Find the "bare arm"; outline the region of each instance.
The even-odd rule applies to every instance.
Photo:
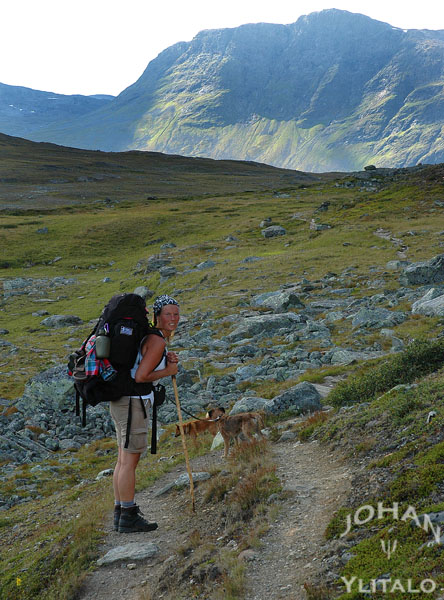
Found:
[[[171,362],[167,361],[166,368],[155,371],[155,369],[161,360],[165,346],[165,341],[160,337],[156,335],[149,335],[143,346],[142,351],[143,357],[135,374],[135,380],[137,383],[152,382],[168,376],[177,374],[178,370],[177,362]]]

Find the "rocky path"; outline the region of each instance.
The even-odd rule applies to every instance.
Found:
[[[262,541],[263,547],[253,558],[247,569],[247,593],[244,600],[275,600],[279,599],[294,600],[303,600],[307,598],[303,586],[318,578],[321,571],[320,558],[322,554],[321,546],[325,543],[324,532],[333,514],[344,502],[350,489],[351,473],[350,467],[339,456],[335,456],[324,447],[315,442],[303,444],[294,442],[277,444],[274,448],[274,456],[279,476],[287,493],[285,503],[276,520]]]
[[[332,454],[327,447],[320,445],[315,441],[302,444],[293,440],[274,445],[273,451],[278,473],[286,492],[283,504],[275,521],[263,539],[263,547],[250,555],[246,568],[246,579],[247,587],[245,600],[306,599],[303,585],[316,579],[326,566],[321,566],[322,546],[325,542],[324,531],[333,514],[344,502],[350,489],[351,469],[340,457]],[[128,600],[150,600],[151,596],[161,598],[162,594],[156,593],[149,581],[155,581],[167,562],[174,562],[174,556],[196,526],[198,521],[207,517],[198,511],[194,514],[187,508],[189,504],[187,490],[156,497],[156,492],[177,478],[185,469],[180,467],[162,478],[151,488],[138,495],[139,504],[146,515],[159,521],[159,529],[149,534],[129,534],[124,536],[110,531],[101,549],[101,555],[120,545],[137,543],[154,544],[157,549],[152,558],[140,560],[130,558],[99,567],[87,577],[79,600],[108,600],[124,598]],[[194,460],[192,466],[193,472],[207,469],[221,460],[221,452],[218,450]],[[108,529],[112,530],[110,514]]]

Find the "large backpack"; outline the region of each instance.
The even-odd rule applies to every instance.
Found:
[[[101,402],[116,400],[125,395],[134,396],[148,395],[153,389],[153,383],[136,383],[131,376],[131,370],[137,357],[141,342],[146,335],[150,333],[161,335],[148,321],[145,301],[140,295],[128,293],[113,296],[103,310],[97,324],[78,350],[71,354],[68,363],[68,372],[73,377],[76,394],[76,414],[80,416],[80,399],[82,399],[82,426],[86,425],[86,409],[87,405],[95,406]],[[109,337],[110,349],[108,358],[96,358],[96,339],[99,333],[104,333]]]

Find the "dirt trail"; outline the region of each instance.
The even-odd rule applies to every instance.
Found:
[[[313,442],[303,444],[293,441],[274,444],[273,451],[279,476],[287,493],[276,520],[263,539],[263,548],[255,551],[246,566],[247,592],[244,600],[272,600],[276,599],[297,600],[307,598],[302,585],[312,580],[318,572],[325,528],[336,509],[342,505],[350,488],[351,468],[325,447]],[[121,534],[110,532],[100,550],[102,555],[112,548],[133,542],[152,542],[158,546],[159,552],[153,558],[140,561],[128,560],[100,567],[87,577],[82,593],[78,596],[79,600],[110,600],[114,599],[137,600],[151,597],[141,595],[141,587],[150,588],[150,581],[156,581],[159,571],[165,567],[165,561],[173,561],[178,549],[187,539],[199,520],[208,518],[198,511],[194,514],[183,506],[190,504],[188,490],[155,497],[155,492],[176,479],[184,470],[183,465],[162,478],[150,489],[138,494],[138,502],[148,519],[155,518],[159,524],[159,529],[148,534]],[[192,461],[192,472],[206,470],[212,464],[221,462],[221,451],[218,450]],[[154,592],[153,597],[162,598],[162,594]],[[111,531],[111,514],[107,528]]]
[[[287,493],[287,497],[277,519],[263,539],[263,546],[250,563],[247,572],[247,593],[244,600],[273,600],[277,599],[296,600],[306,600],[303,584],[312,581],[319,572],[320,566],[321,546],[325,543],[324,532],[333,514],[344,502],[350,489],[351,471],[348,465],[339,457],[334,455],[316,441],[309,443],[282,443],[274,446],[274,458],[277,465],[277,472]]]

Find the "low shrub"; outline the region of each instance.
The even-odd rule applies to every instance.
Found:
[[[410,383],[416,379],[438,370],[444,365],[444,339],[430,341],[415,340],[403,352],[389,357],[386,361],[359,375],[355,375],[340,383],[328,396],[328,402],[336,407],[355,404],[374,399],[376,395],[386,392],[398,384]]]

